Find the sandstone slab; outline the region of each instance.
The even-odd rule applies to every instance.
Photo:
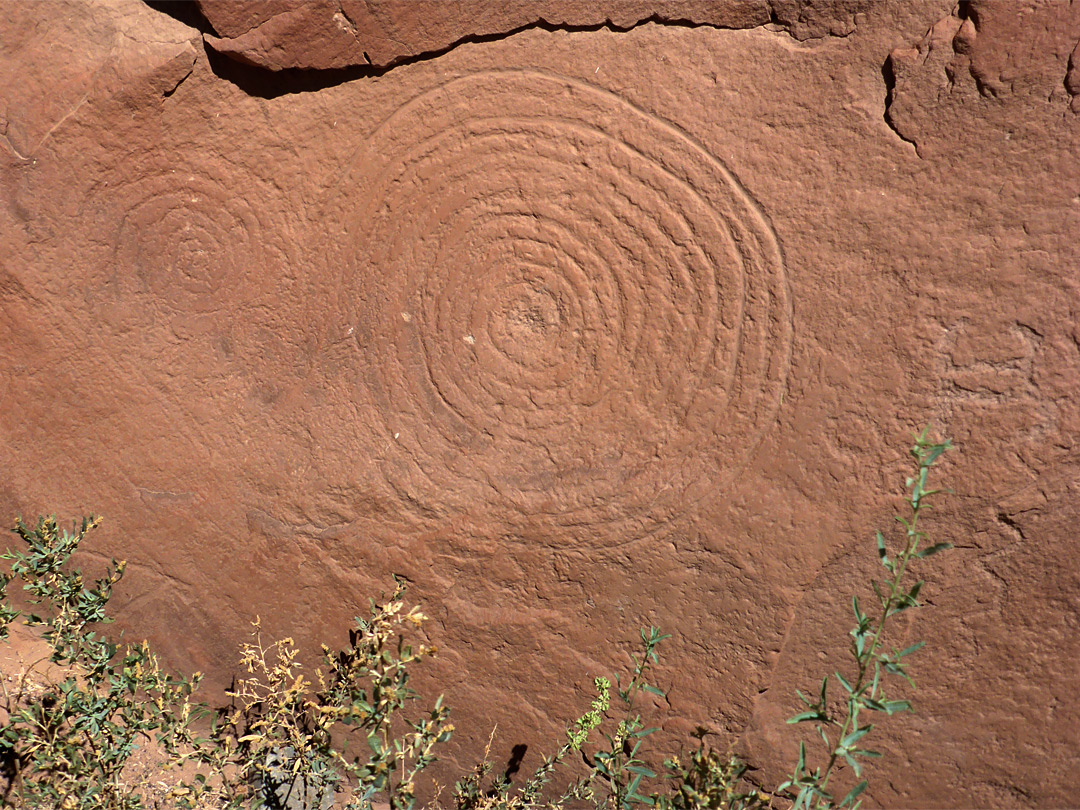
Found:
[[[376,72],[316,74],[301,93],[289,68],[356,65],[352,44],[331,53],[277,24],[332,7],[307,3],[266,19],[263,6],[203,7],[221,40],[277,36],[242,52],[267,93],[251,94],[209,36],[135,0],[3,6],[0,168],[0,513],[106,514],[97,553],[131,561],[118,601],[124,631],[148,637],[175,664],[226,684],[251,619],[314,650],[343,640],[348,622],[398,574],[411,582],[442,654],[421,688],[445,692],[460,731],[439,775],[447,781],[472,766],[497,723],[496,757],[527,743],[526,769],[562,735],[561,723],[587,704],[591,678],[625,666],[642,624],[675,634],[663,656],[663,745],[677,746],[696,724],[708,725],[773,777],[790,764],[792,696],[834,666],[849,626],[847,598],[873,567],[872,530],[892,525],[911,432],[929,421],[961,447],[940,472],[955,492],[926,528],[960,548],[928,568],[928,609],[902,632],[931,641],[917,668],[919,715],[893,723],[869,794],[873,803],[916,807],[1067,806],[1080,787],[1073,661],[1080,590],[1075,573],[1080,420],[1080,246],[1080,121],[1075,110],[1076,12],[1055,4],[912,2],[789,6],[836,20],[802,36],[774,12],[723,26],[624,22],[584,31],[625,11],[591,6],[588,20],[539,15],[428,32],[390,5],[372,4]]]

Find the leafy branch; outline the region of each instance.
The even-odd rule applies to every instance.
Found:
[[[851,598],[856,625],[850,632],[854,674],[846,678],[839,672],[833,673],[843,692],[843,711],[838,717],[830,708],[828,674],[823,679],[815,700],[796,692],[807,708],[787,721],[792,724],[812,722],[828,753],[826,765],[811,770],[807,763],[806,742],[800,742],[799,758],[793,773],[777,790],[794,795],[793,810],[858,807],[868,782],[861,779],[838,803],[828,789],[830,781],[844,765],[850,767],[857,779],[862,777],[863,760],[881,757],[879,752],[862,747],[862,741],[876,726],[862,721],[861,713],[865,710],[891,715],[913,709],[909,700],[888,698],[883,676],[895,676],[915,685],[906,669],[905,658],[920,649],[924,643],[919,642],[901,650],[883,651],[885,630],[890,619],[909,609],[921,607],[918,598],[925,581],[919,580],[909,587],[903,583],[910,563],[950,548],[953,544],[942,542],[920,548],[927,536],[919,528],[920,516],[930,507],[928,501],[945,490],[927,488],[929,472],[942,455],[952,447],[950,440],[938,444],[929,439],[929,426],[918,435],[910,452],[916,464],[916,473],[907,479],[909,516],[896,518],[904,529],[902,546],[891,558],[885,536],[876,532],[877,555],[888,575],[882,584],[873,579],[872,587],[881,611],[870,615],[864,613],[857,597]]]

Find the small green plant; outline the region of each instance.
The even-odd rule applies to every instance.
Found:
[[[697,747],[685,760],[680,756],[671,757],[665,763],[669,778],[675,780],[674,790],[669,793],[655,796],[657,809],[662,810],[766,810],[771,807],[772,797],[747,783],[745,777],[749,766],[729,753],[722,753],[704,741],[709,734],[705,727],[698,727],[693,735],[698,741]]]
[[[884,651],[888,621],[903,612],[921,606],[918,598],[924,583],[921,579],[908,587],[905,580],[910,564],[952,547],[946,542],[923,546],[926,537],[919,527],[920,516],[930,507],[928,501],[945,490],[929,488],[928,479],[931,469],[952,446],[949,440],[938,443],[929,438],[929,426],[916,436],[910,452],[916,467],[915,475],[907,479],[909,516],[896,518],[904,530],[898,548],[892,551],[882,532],[875,533],[876,553],[888,576],[884,582],[870,582],[878,607],[869,614],[864,612],[857,596],[851,598],[856,624],[850,633],[853,668],[846,676],[838,671],[833,675],[842,690],[842,702],[837,709],[829,693],[830,676],[824,677],[813,699],[796,692],[805,709],[788,720],[790,724],[812,723],[824,748],[824,764],[812,768],[806,742],[800,742],[798,761],[791,775],[769,794],[746,781],[747,766],[736,757],[718,752],[705,742],[706,729],[697,730],[698,748],[686,759],[677,756],[667,762],[669,779],[673,780],[674,791],[654,797],[660,810],[690,810],[694,808],[716,808],[720,810],[763,810],[774,807],[774,797],[781,797],[794,810],[831,810],[835,808],[858,808],[869,781],[863,778],[863,760],[880,757],[880,753],[864,747],[863,740],[876,726],[863,720],[863,711],[889,715],[913,709],[909,699],[893,699],[886,691],[886,680],[891,677],[915,685],[907,672],[905,659],[923,646],[922,641],[901,650]],[[830,790],[831,782],[845,766],[860,780],[838,801]]]
[[[80,569],[71,567],[71,557],[100,520],[89,516],[68,533],[51,516],[30,527],[18,520],[14,529],[26,548],[5,553],[11,572],[0,577],[0,597],[13,579],[21,579],[32,609],[23,616],[3,600],[0,631],[21,615],[28,625],[39,627],[53,651],[49,659],[64,676],[58,680],[49,672],[26,673],[13,694],[6,689],[0,711],[0,757],[8,769],[10,793],[19,807],[101,810],[134,810],[146,806],[146,795],[124,773],[139,744],[152,745],[162,764],[195,769],[192,779],[177,778],[168,799],[179,808],[326,807],[337,793],[344,793],[347,810],[369,810],[377,800],[400,810],[414,807],[417,775],[435,761],[434,748],[449,739],[453,730],[441,698],[423,717],[402,721],[402,710],[418,696],[408,685],[410,666],[435,653],[434,647],[407,645],[399,631],[405,626],[420,627],[426,618],[417,608],[405,609],[402,581],[385,604],[372,604],[369,618],[358,618],[347,648],[335,652],[324,646],[322,666],[311,683],[302,673],[291,638],[264,644],[257,624],[251,641],[241,648],[241,665],[247,673],[231,689],[232,707],[217,714],[191,698],[201,676],[187,680],[166,675],[145,644],[120,646],[99,635],[95,627],[111,621],[104,610],[126,566],[113,560],[102,577],[88,586]],[[195,736],[192,720],[208,714],[214,718],[208,735]],[[348,743],[362,740],[362,753],[352,753]]]
[[[573,802],[616,810],[655,803],[653,798],[640,792],[643,779],[657,777],[642,757],[641,746],[658,729],[645,726],[635,706],[642,691],[663,697],[664,693],[645,679],[649,669],[658,661],[657,646],[670,637],[651,627],[640,631],[644,649],[640,657],[635,656],[633,671],[624,687],[620,675],[615,674],[616,694],[621,704],[616,714],[611,705],[611,681],[601,676],[594,680],[596,695],[587,711],[566,729],[567,741],[554,753],[545,758],[527,781],[516,787],[503,775],[495,777],[487,788],[483,789],[483,779],[492,770],[487,754],[474,771],[457,783],[454,794],[457,810],[529,810],[542,807],[564,807]],[[570,780],[556,797],[548,796],[550,784],[559,770],[573,753],[580,753],[587,766],[586,774]],[[592,733],[598,729],[606,745],[590,755],[585,750]]]
[[[468,774],[457,782],[454,789],[454,799],[456,810],[522,810],[539,806],[561,806],[573,798],[584,798],[590,795],[588,787],[582,780],[571,781],[558,799],[544,801],[541,796],[569,755],[580,750],[594,729],[601,724],[610,705],[610,683],[606,678],[598,677],[593,681],[597,694],[587,711],[566,729],[567,741],[554,753],[546,757],[526,782],[517,789],[505,773],[492,778],[488,787],[484,788],[484,781],[492,769],[489,757],[494,735],[493,731],[482,761]]]
[[[8,601],[7,588],[14,577],[4,572],[0,572],[0,639],[7,639],[9,636],[9,628],[11,624],[19,615],[19,611],[13,608]]]
[[[90,628],[109,621],[103,610],[124,570],[123,562],[112,561],[104,576],[87,586],[80,569],[70,569],[70,558],[89,532],[99,525],[99,519],[89,516],[70,532],[59,528],[54,518],[43,518],[32,528],[18,520],[14,529],[27,548],[2,555],[11,565],[11,575],[3,577],[5,586],[14,578],[21,580],[32,607],[24,618],[29,625],[45,628],[42,634],[52,648],[51,661],[69,674],[57,681],[44,673],[22,677],[14,695],[5,688],[3,712],[7,719],[0,727],[0,754],[7,765],[19,802],[26,807],[127,810],[141,806],[124,777],[124,769],[139,743],[151,740],[168,749],[181,737],[190,718],[189,698],[198,678],[191,681],[166,675],[145,644],[117,646]],[[5,603],[2,614],[5,626],[20,615]]]
[[[663,698],[664,694],[659,688],[645,681],[648,668],[659,661],[656,649],[659,643],[671,637],[654,627],[640,630],[644,651],[640,658],[636,658],[633,672],[627,685],[623,687],[617,674],[617,692],[624,709],[624,714],[613,734],[603,733],[608,744],[607,748],[594,754],[591,767],[609,787],[607,806],[615,810],[624,810],[640,804],[652,805],[654,800],[640,793],[642,780],[656,778],[656,772],[649,768],[641,753],[645,739],[657,731],[657,727],[647,727],[636,709],[637,698],[644,692]]]
[[[830,703],[828,675],[824,676],[814,699],[798,694],[807,709],[789,719],[790,724],[813,723],[827,755],[824,765],[810,768],[805,742],[800,743],[799,759],[791,776],[777,790],[794,790],[794,810],[857,807],[869,781],[862,779],[862,760],[879,757],[880,753],[864,747],[863,740],[876,726],[863,720],[863,711],[892,715],[913,709],[907,699],[891,699],[885,689],[890,676],[914,685],[903,660],[925,646],[921,641],[902,649],[885,650],[885,632],[890,619],[905,611],[922,606],[918,600],[924,580],[906,586],[905,577],[912,563],[952,547],[947,541],[920,548],[927,536],[918,528],[921,515],[930,508],[928,501],[945,490],[927,488],[930,469],[951,446],[951,441],[936,443],[928,438],[929,427],[918,436],[910,452],[916,464],[916,474],[907,479],[909,516],[896,518],[903,528],[902,543],[891,553],[883,533],[876,532],[877,556],[888,575],[883,582],[870,582],[878,605],[868,614],[864,612],[856,595],[851,598],[856,625],[850,632],[853,670],[846,675],[833,673],[843,693],[839,712]],[[838,803],[829,789],[831,780],[845,764],[860,779]]]
[[[407,645],[399,631],[404,626],[420,627],[426,618],[417,608],[404,609],[405,584],[399,580],[394,594],[382,605],[372,601],[369,619],[358,618],[347,648],[336,652],[323,646],[323,667],[316,671],[314,682],[304,677],[292,639],[285,638],[266,645],[256,621],[252,640],[241,648],[241,664],[246,673],[229,693],[234,705],[215,721],[209,737],[194,741],[188,758],[199,762],[199,774],[174,793],[182,808],[238,808],[251,801],[255,806],[319,808],[329,806],[337,793],[343,793],[347,810],[370,810],[375,801],[387,802],[392,810],[407,810],[416,804],[416,777],[436,760],[434,748],[450,739],[453,729],[441,697],[422,718],[401,720],[402,710],[419,696],[408,686],[410,665],[436,653],[434,647]],[[353,751],[352,744],[362,739],[361,754]]]

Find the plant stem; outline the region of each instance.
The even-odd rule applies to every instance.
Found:
[[[951,447],[951,443],[947,440],[939,446],[926,441],[928,428],[918,437],[911,453],[918,461],[916,476],[908,481],[911,490],[909,501],[912,515],[910,522],[901,520],[906,530],[905,547],[890,568],[883,545],[881,549],[882,561],[893,576],[889,584],[889,593],[882,605],[882,613],[872,636],[871,643],[860,652],[859,645],[863,620],[855,603],[856,617],[860,624],[854,632],[856,640],[854,646],[858,670],[854,685],[849,690],[846,715],[842,724],[832,720],[831,724],[841,726],[834,746],[829,740],[831,750],[825,771],[817,780],[818,796],[828,801],[827,807],[832,807],[832,800],[826,790],[830,778],[835,771],[841,755],[847,756],[843,741],[858,729],[859,702],[863,695],[865,681],[872,661],[877,668],[881,660],[878,654],[887,620],[894,614],[894,608],[906,600],[913,603],[914,599],[910,593],[902,599],[898,599],[907,565],[916,552],[922,536],[918,529],[918,523],[925,499],[940,491],[926,489],[927,474],[940,455]],[[876,679],[870,691],[870,700],[877,700],[878,685]],[[904,607],[912,607],[916,604],[908,604]],[[874,589],[880,600],[881,594]]]
[[[885,624],[896,601],[897,594],[908,563],[918,541],[917,525],[922,504],[921,497],[913,510],[913,518],[907,529],[907,541],[905,551],[898,556],[895,576],[890,583],[890,592],[870,644],[859,661],[859,669],[852,693],[849,697],[849,710],[842,725],[825,770],[820,782],[820,788],[824,791],[839,759],[839,743],[850,733],[852,724],[857,716],[857,712],[850,710],[850,703],[858,699],[854,696],[859,694],[869,670],[869,663],[874,660],[880,644]]]

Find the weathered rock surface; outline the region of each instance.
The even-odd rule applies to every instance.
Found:
[[[343,640],[348,621],[399,573],[425,607],[441,657],[421,687],[446,692],[459,729],[443,780],[472,765],[497,722],[496,757],[526,742],[528,769],[583,706],[592,677],[624,665],[641,624],[671,632],[660,680],[671,700],[658,715],[671,746],[701,722],[749,754],[770,778],[792,764],[793,693],[842,663],[849,601],[873,569],[872,529],[892,526],[910,432],[929,420],[961,447],[940,472],[954,492],[926,528],[959,548],[926,564],[928,606],[900,634],[930,641],[916,666],[918,715],[885,722],[869,798],[875,804],[912,807],[1069,806],[1080,788],[1077,553],[1080,411],[1080,118],[1075,111],[1080,20],[1065,4],[902,2],[862,4],[674,4],[690,14],[746,14],[705,25],[663,25],[654,5],[482,4],[435,25],[429,4],[303,4],[203,6],[220,42],[134,0],[2,5],[0,13],[0,514],[106,514],[97,552],[131,561],[118,602],[126,632],[147,636],[175,664],[226,682],[251,619],[314,648]],[[248,94],[254,70],[204,52],[200,40],[267,68],[355,66],[357,47],[382,69],[354,75],[311,72],[303,93],[291,72],[259,71],[262,95]],[[313,36],[346,10],[357,35],[337,40]]]
[[[59,2],[32,14],[29,3],[15,2],[0,6],[0,56],[6,68],[0,78],[0,134],[16,157],[25,158],[33,154],[53,130],[93,99],[124,92],[125,85],[137,80],[163,95],[171,93],[192,71],[197,56],[202,50],[198,33],[162,15],[148,16],[142,3],[84,4]]]
[[[1079,111],[1080,77],[1077,67],[1080,32],[1080,8],[1075,5],[976,2],[961,4],[957,13],[942,17],[918,43],[893,51],[885,68],[892,85],[886,117],[899,135],[914,144],[921,155],[927,150],[947,148],[943,142],[956,139],[952,129],[965,127],[972,107],[980,109],[979,125],[1000,127],[1010,139],[1012,129],[1029,123],[1016,117],[1014,110],[1023,104],[1042,109],[1048,103],[1056,111],[1063,101],[1074,112]]]

